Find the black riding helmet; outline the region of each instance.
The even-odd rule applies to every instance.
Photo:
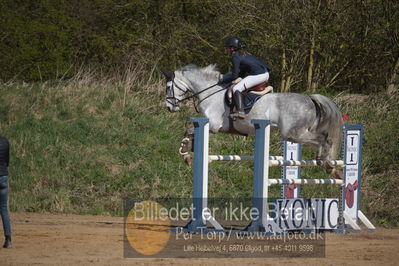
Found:
[[[226,40],[225,47],[233,47],[237,49],[242,49],[243,47],[243,45],[241,41],[238,37],[231,37]]]

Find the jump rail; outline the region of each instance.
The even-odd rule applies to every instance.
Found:
[[[315,160],[279,160],[269,159],[269,166],[318,166],[317,161]],[[339,168],[344,168],[345,166],[344,162],[341,160],[329,160],[329,161],[332,165],[333,166]]]
[[[344,180],[332,179],[269,179],[269,185],[276,185],[291,184],[295,184],[306,185],[304,184],[311,185],[341,185],[341,186],[345,185],[345,184]]]
[[[209,162],[216,161],[252,161],[254,160],[254,156],[238,155],[209,155]],[[269,156],[269,159],[272,160],[284,160],[283,156]]]

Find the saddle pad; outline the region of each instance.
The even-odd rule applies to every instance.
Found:
[[[266,94],[270,92],[273,92],[273,87],[271,86],[267,86],[264,90],[260,91],[251,91],[249,92],[255,94],[259,95],[263,95]]]
[[[245,111],[250,111],[247,109],[251,109],[256,102],[256,101],[260,99],[260,98],[268,93],[273,92],[273,88],[270,86],[263,91],[259,92],[252,91],[244,94],[244,103],[243,103]]]

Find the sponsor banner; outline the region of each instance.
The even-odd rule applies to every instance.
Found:
[[[338,199],[330,198],[329,199],[323,198],[310,198],[308,199],[302,198],[296,199],[278,199],[273,206],[276,208],[272,213],[275,214],[274,219],[279,229],[283,231],[286,230],[327,230],[336,229],[339,215],[338,208]]]

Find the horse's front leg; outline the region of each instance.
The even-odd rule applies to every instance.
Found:
[[[184,135],[184,137],[181,142],[180,148],[179,149],[179,153],[183,158],[186,164],[190,165],[192,161],[192,158],[189,152],[189,147],[190,139],[194,140],[194,127],[188,127]],[[192,147],[194,147],[193,144]]]
[[[190,140],[192,140],[191,148],[191,152],[194,152],[194,135],[195,129],[192,125],[192,127],[187,128],[183,138],[179,149],[179,153],[183,158],[186,164],[190,165],[192,161],[192,156],[190,153]],[[223,118],[219,119],[214,119],[210,120],[209,127],[209,132],[212,133],[216,133],[222,130],[225,126],[223,123],[224,122]]]
[[[318,146],[318,152],[316,156],[316,161],[318,166],[322,167],[324,166],[324,162],[322,158],[322,147],[319,143]]]

